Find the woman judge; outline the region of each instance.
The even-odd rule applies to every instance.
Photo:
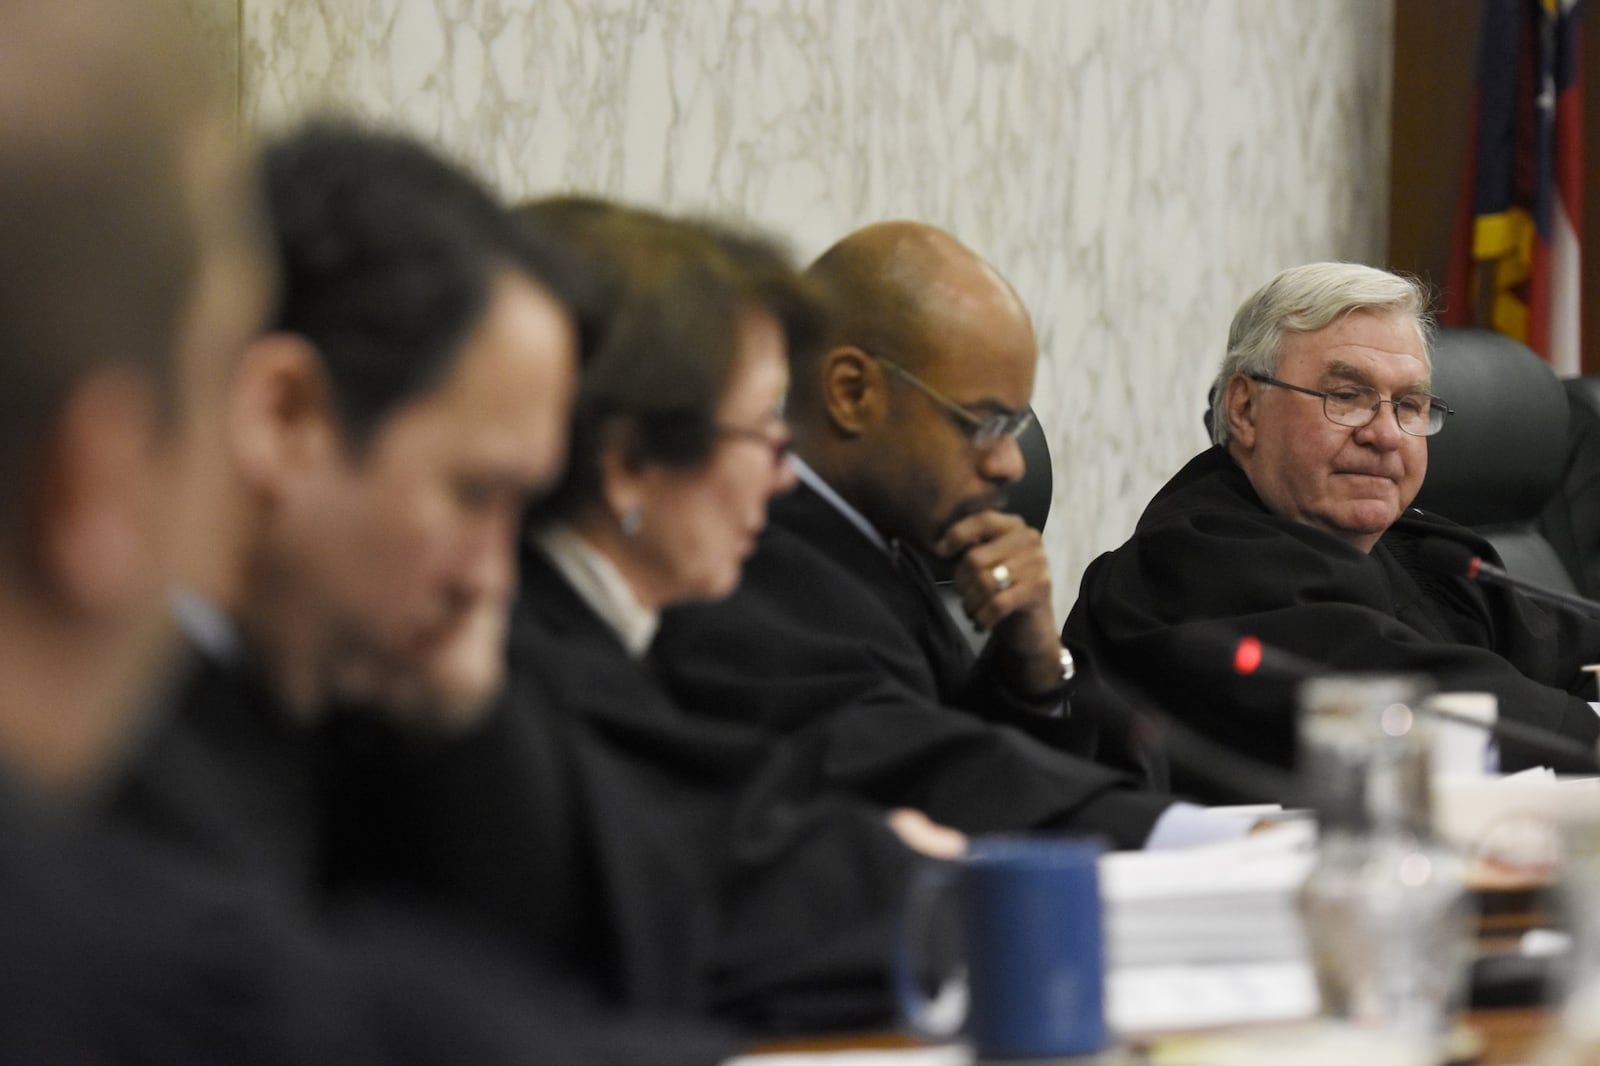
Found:
[[[389,835],[388,868],[495,934],[512,936],[541,964],[581,974],[607,999],[647,1009],[719,1014],[772,1032],[882,1023],[891,1013],[885,971],[894,916],[915,851],[959,851],[962,838],[908,811],[889,812],[855,800],[812,798],[806,735],[776,744],[735,707],[680,710],[652,672],[650,646],[662,608],[730,594],[764,527],[768,500],[794,484],[782,411],[791,350],[818,343],[823,305],[775,248],[760,239],[595,201],[568,199],[530,205],[528,220],[561,233],[610,271],[597,313],[585,325],[585,358],[566,481],[529,518],[509,647],[509,683],[503,705],[480,733],[418,760],[417,774],[389,788],[387,803],[404,805],[403,833]]]

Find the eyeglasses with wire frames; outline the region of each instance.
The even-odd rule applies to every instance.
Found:
[[[778,420],[772,428],[759,428],[719,423],[716,427],[716,433],[719,438],[756,444],[766,448],[772,455],[774,469],[781,468],[791,453],[793,446],[793,436],[784,422]]]
[[[871,354],[872,358],[914,387],[955,417],[974,445],[979,448],[984,448],[1004,438],[1014,438],[1025,430],[1032,423],[1034,416],[1030,409],[982,414],[954,401],[889,359]]]
[[[1332,423],[1351,428],[1362,428],[1371,423],[1383,405],[1390,405],[1400,429],[1409,435],[1423,437],[1435,435],[1443,429],[1447,417],[1455,412],[1439,397],[1426,393],[1410,393],[1384,400],[1376,389],[1362,385],[1342,385],[1332,391],[1321,391],[1285,382],[1265,374],[1252,373],[1247,375],[1250,379],[1263,384],[1321,398],[1325,417]]]

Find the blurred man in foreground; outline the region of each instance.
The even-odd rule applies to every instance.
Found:
[[[240,160],[163,5],[46,4],[0,2],[0,434],[0,854],[0,940],[8,960],[0,986],[0,1061],[296,1061],[295,1038],[325,1031],[279,967],[305,963],[303,988],[312,995],[319,971],[272,916],[226,886],[201,885],[176,868],[99,836],[82,819],[82,801],[99,792],[141,729],[170,650],[168,586],[193,560],[227,555],[215,499],[218,405],[232,358],[257,327],[270,291]],[[187,935],[196,912],[218,918],[219,939],[201,945]],[[226,998],[208,994],[221,977],[232,991]],[[234,922],[243,908],[260,918]]]
[[[1155,496],[1129,542],[1089,566],[1065,634],[1105,666],[1140,682],[1173,713],[1239,751],[1269,763],[1288,765],[1294,752],[1293,688],[1232,674],[1231,644],[1245,634],[1332,670],[1395,670],[1430,675],[1443,690],[1490,691],[1499,697],[1500,713],[1591,744],[1600,733],[1596,714],[1576,692],[1585,678],[1579,667],[1600,651],[1600,625],[1548,611],[1521,596],[1431,571],[1419,556],[1419,544],[1435,536],[1467,546],[1474,555],[1497,559],[1489,544],[1455,523],[1410,507],[1427,471],[1427,437],[1447,428],[1448,405],[1432,393],[1426,296],[1411,279],[1357,264],[1317,263],[1285,270],[1240,305],[1213,392],[1212,429],[1215,446],[1193,459]],[[1500,749],[1502,767],[1513,770],[1544,761],[1542,752],[1506,739]]]
[[[199,473],[213,442],[202,433],[226,372],[228,343],[248,335],[266,297],[269,274],[255,270],[225,306],[207,306],[178,358],[179,334],[213,241],[231,236],[248,216],[243,184],[232,179],[220,118],[207,107],[194,66],[162,40],[174,28],[167,19],[95,3],[95,15],[49,13],[45,4],[0,4],[0,356],[5,412],[0,419],[0,550],[0,660],[6,680],[0,738],[13,769],[49,789],[79,791],[100,781],[128,738],[134,701],[163,659],[166,584],[186,554],[214,550]]]
[[[273,325],[242,357],[231,399],[227,452],[236,473],[231,495],[244,521],[244,592],[234,604],[205,587],[187,589],[180,604],[188,634],[204,654],[171,729],[156,744],[121,800],[123,816],[232,865],[258,868],[303,889],[318,881],[315,728],[334,705],[359,705],[404,726],[447,727],[474,719],[500,683],[517,522],[529,497],[561,472],[574,372],[575,324],[550,287],[565,283],[550,251],[512,226],[503,209],[473,180],[410,140],[337,125],[313,125],[272,146],[265,157],[269,207],[284,273],[284,294]]]
[[[223,505],[234,471],[222,459],[234,362],[266,312],[272,279],[247,169],[187,55],[164,5],[87,1],[62,6],[0,0],[0,420],[0,862],[0,1016],[0,1061],[95,1063],[661,1062],[663,1055],[710,1063],[723,1054],[653,1031],[633,1045],[625,1025],[577,1026],[570,1003],[556,1004],[477,956],[463,956],[423,934],[356,943],[313,929],[294,905],[268,886],[98,824],[86,815],[143,732],[172,649],[168,593],[174,580],[205,587],[217,604],[234,604],[240,514]],[[195,794],[200,807],[223,797]]]

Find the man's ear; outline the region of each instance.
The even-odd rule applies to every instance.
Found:
[[[268,333],[251,343],[241,359],[229,397],[229,443],[242,478],[254,489],[275,494],[285,477],[325,460],[344,445],[330,384],[315,346],[300,334]]]
[[[1229,429],[1230,445],[1249,451],[1254,448],[1256,437],[1255,419],[1257,412],[1249,380],[1243,373],[1235,373],[1225,385],[1223,414]]]
[[[823,404],[830,423],[845,436],[856,437],[866,431],[880,418],[887,405],[885,383],[881,368],[866,351],[854,346],[839,346],[823,354],[820,367]]]
[[[109,618],[136,608],[166,582],[165,509],[171,502],[164,490],[174,466],[162,449],[172,428],[163,420],[152,384],[128,370],[104,370],[78,383],[67,396],[48,440],[38,497],[37,554],[40,575],[52,597],[66,610],[82,617]]]

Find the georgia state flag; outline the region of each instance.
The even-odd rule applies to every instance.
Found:
[[[1480,30],[1471,161],[1464,186],[1443,316],[1448,325],[1486,325],[1530,345],[1562,376],[1581,373],[1580,265],[1582,133],[1579,87],[1582,0],[1484,0]]]

